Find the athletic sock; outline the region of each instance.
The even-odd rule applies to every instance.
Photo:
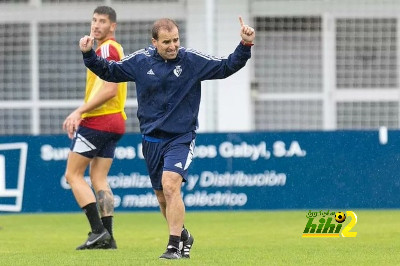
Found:
[[[180,236],[178,236],[170,235],[169,238],[168,246],[172,246],[179,250]]]
[[[189,235],[187,229],[183,226],[181,234],[181,239],[182,241],[186,241],[189,237]]]
[[[94,202],[95,203],[90,203],[82,208],[86,215],[91,227],[91,231],[96,234],[97,234],[101,233],[104,229],[104,227],[101,221],[98,211],[96,203]]]
[[[113,216],[105,216],[107,217],[102,217],[101,220],[104,226],[110,234],[112,237],[113,235]]]

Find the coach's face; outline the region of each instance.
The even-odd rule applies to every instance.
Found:
[[[94,13],[93,16],[91,26],[91,35],[100,43],[114,36],[114,32],[116,28],[116,24],[115,22],[111,22],[108,15],[104,14],[100,14]]]
[[[170,31],[168,31],[164,29],[160,29],[158,33],[158,38],[157,40],[153,38],[152,41],[153,46],[156,47],[159,54],[163,59],[168,60],[175,59],[177,56],[180,44],[179,33],[178,29],[175,27]]]

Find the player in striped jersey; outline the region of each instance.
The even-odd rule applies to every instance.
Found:
[[[63,123],[63,127],[72,141],[65,174],[77,202],[87,216],[91,229],[87,241],[77,248],[78,250],[87,249],[116,249],[117,247],[113,234],[114,197],[107,181],[107,176],[112,163],[117,143],[125,132],[125,125],[126,115],[124,111],[127,91],[127,84],[105,82],[87,69],[86,90],[84,103],[70,114]],[[116,11],[109,6],[99,6],[94,10],[91,25],[91,35],[97,42],[96,54],[106,60],[120,61],[123,57],[123,48],[115,39],[114,35],[116,28]],[[94,193],[83,177],[88,166],[90,166],[90,177]]]

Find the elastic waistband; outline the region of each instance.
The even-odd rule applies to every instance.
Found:
[[[142,135],[144,140],[151,142],[160,142],[174,138],[178,136],[182,135],[182,133],[169,133],[158,130],[156,130],[152,132],[151,133]]]
[[[164,141],[166,139],[162,139],[153,137],[146,135],[142,135],[142,139],[147,140],[145,141],[157,143]]]

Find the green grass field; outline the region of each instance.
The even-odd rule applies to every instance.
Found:
[[[166,261],[158,259],[167,244],[168,234],[166,224],[159,213],[115,213],[114,233],[118,246],[118,250],[94,250],[76,251],[75,247],[83,243],[86,239],[89,226],[83,213],[61,214],[4,214],[0,216],[0,265],[169,265],[341,265],[400,265],[400,210],[354,210],[358,217],[358,222],[352,230],[358,234],[356,238],[302,238],[302,233],[307,222],[306,211],[221,212],[187,212],[185,223],[195,237],[190,260]]]

